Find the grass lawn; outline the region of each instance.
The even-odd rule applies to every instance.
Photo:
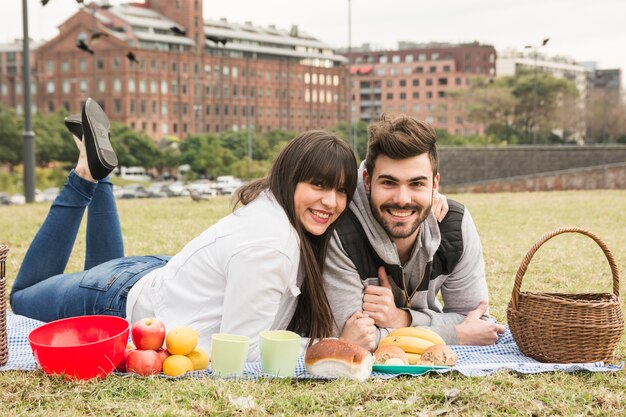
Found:
[[[104,380],[72,383],[37,372],[0,372],[0,414],[4,416],[83,416],[127,416],[162,415],[181,416],[250,414],[255,415],[419,415],[626,415],[626,373],[550,373],[527,376],[502,371],[487,377],[471,378],[455,374],[435,375],[360,383],[342,380],[330,382],[300,382],[264,380],[240,382],[206,378],[174,380],[159,378],[142,379],[128,376],[110,376]],[[489,287],[491,312],[500,322],[504,322],[516,271],[527,250],[544,234],[558,227],[569,225],[585,228],[597,234],[607,243],[622,270],[626,262],[626,230],[623,217],[626,210],[626,191],[581,191],[571,192],[501,194],[469,194],[449,196],[466,204],[473,215],[482,239]],[[221,197],[196,204],[187,198],[128,201],[119,201],[127,255],[173,254],[187,242],[229,211],[229,200]],[[526,273],[522,289],[557,292],[612,292],[610,269],[599,247],[585,235],[559,235],[540,248]],[[32,238],[45,217],[49,206],[44,203],[18,207],[0,207],[0,241],[12,248],[6,265],[9,287]],[[82,229],[67,271],[81,269],[84,252],[84,238]],[[626,344],[621,342],[614,360],[620,363],[626,355]]]

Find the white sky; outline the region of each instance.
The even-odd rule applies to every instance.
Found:
[[[626,86],[626,0],[381,0],[352,0],[352,45],[356,46],[365,42],[387,48],[395,48],[399,40],[422,42],[435,41],[455,43],[477,41],[495,46],[497,50],[512,48],[521,49],[527,44],[539,45],[543,38],[550,37],[549,45],[540,49],[548,55],[564,55],[579,61],[596,61],[599,68],[622,68],[622,81]],[[206,18],[225,18],[234,22],[250,21],[258,25],[274,24],[278,27],[288,29],[294,24],[303,30],[335,47],[348,46],[348,0],[204,0],[204,14]],[[29,11],[29,26],[31,39],[49,39],[57,33],[57,26],[74,13],[79,7],[74,0],[50,0],[47,6],[43,7],[40,0],[27,0]],[[0,42],[7,42],[22,36],[22,0],[2,0],[2,11],[0,15]],[[119,4],[120,0],[109,0],[113,4]]]

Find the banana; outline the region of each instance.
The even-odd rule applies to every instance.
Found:
[[[417,327],[405,327],[401,328],[398,328],[390,332],[389,336],[406,336],[419,338],[424,339],[430,341],[434,344],[446,344],[440,335],[433,331],[429,329]]]
[[[398,346],[402,349],[407,353],[413,353],[420,354],[426,349],[435,344],[430,341],[423,339],[415,337],[403,336],[387,336],[380,340],[379,347],[383,346],[392,345]]]
[[[410,365],[416,365],[421,358],[421,355],[419,354],[410,353],[406,353]]]

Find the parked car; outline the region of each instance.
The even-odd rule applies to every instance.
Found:
[[[164,198],[173,196],[175,194],[168,188],[167,184],[159,183],[155,183],[148,186],[146,190],[151,198]]]
[[[217,176],[217,182],[216,187],[219,194],[224,195],[232,195],[237,189],[243,185],[243,181],[240,179],[230,175],[226,176]]]
[[[172,192],[173,196],[185,196],[189,195],[189,192],[186,187],[182,182],[178,181],[172,183],[167,185],[167,188]]]
[[[20,194],[16,194],[11,197],[10,198],[10,204],[15,205],[22,205],[26,203],[26,199],[24,195]]]
[[[127,184],[122,189],[122,193],[120,198],[125,199],[141,198],[145,198],[149,197],[149,194],[143,185],[139,184]]]
[[[48,202],[52,202],[58,195],[60,191],[61,190],[57,187],[52,187],[44,190],[41,194],[41,201]]]
[[[205,180],[203,181],[199,181],[192,183],[187,186],[188,190],[196,192],[201,195],[210,196],[214,196],[218,195],[218,191],[214,183],[209,181]]]
[[[3,192],[1,193],[0,194],[0,205],[10,205],[11,203],[11,199],[8,193]]]

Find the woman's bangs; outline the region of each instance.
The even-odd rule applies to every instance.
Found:
[[[340,189],[344,189],[351,195],[356,187],[357,169],[355,159],[351,152],[342,152],[340,148],[336,145],[325,149],[320,149],[315,152],[309,153],[302,166],[302,174],[298,181],[305,181],[309,182],[316,181],[320,182],[325,188]]]

